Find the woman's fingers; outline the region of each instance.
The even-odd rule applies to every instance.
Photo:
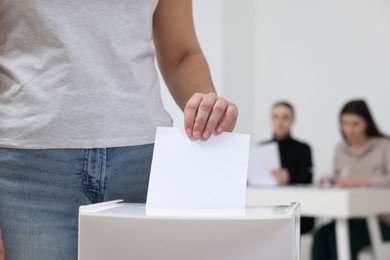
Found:
[[[279,168],[281,169],[275,169],[271,171],[272,176],[276,179],[279,184],[284,184],[288,183],[290,176],[289,178],[289,174],[288,170],[284,168]]]
[[[367,177],[361,176],[341,176],[343,177],[339,177],[336,181],[336,184],[343,187],[365,187],[370,185],[369,179]]]
[[[355,180],[356,179],[351,176],[341,176],[336,179],[336,184],[343,187],[349,187],[354,186]]]
[[[216,130],[218,134],[226,131],[230,132],[233,131],[238,117],[238,110],[235,104],[234,104],[230,102],[229,103],[225,112],[223,119],[218,126]]]
[[[198,109],[203,99],[202,94],[198,93],[196,93],[190,98],[185,107],[184,112],[184,125],[186,133],[189,137],[193,137],[193,130]]]
[[[219,97],[214,93],[204,94],[200,93],[196,93],[189,100],[184,110],[185,122],[185,130],[187,135],[196,139],[208,139],[214,132],[219,133],[226,131],[232,131],[234,128],[237,120],[238,112],[237,107],[232,103],[223,98]]]
[[[320,186],[327,186],[335,184],[335,179],[333,177],[328,176],[320,178],[319,182]]]
[[[202,138],[207,139],[217,130],[217,128],[223,119],[229,103],[226,99],[222,98],[218,98],[214,105],[212,109],[205,128],[203,133]]]
[[[209,122],[209,118],[212,117],[214,118],[215,112],[213,113],[214,106],[217,101],[217,97],[214,93],[210,94],[204,95],[202,100],[200,104],[199,105],[194,123],[193,130],[193,137],[197,139],[198,139],[202,138],[205,133],[210,130],[206,130],[206,126],[207,127]],[[212,131],[215,129],[210,129]]]

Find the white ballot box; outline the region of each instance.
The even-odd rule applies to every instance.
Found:
[[[204,260],[300,260],[299,209],[299,204],[293,203],[288,206],[264,207],[248,207],[242,210],[193,210],[187,209],[173,210],[149,209],[143,204],[130,204],[119,201],[114,201],[79,207],[79,260]]]

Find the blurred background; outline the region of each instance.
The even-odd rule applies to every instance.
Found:
[[[209,64],[217,91],[221,95],[236,103],[240,112],[236,132],[250,134],[253,143],[272,137],[269,119],[271,105],[278,100],[288,100],[296,107],[297,118],[293,133],[297,138],[309,143],[313,150],[315,169],[315,178],[332,173],[334,147],[341,139],[338,127],[338,115],[342,105],[350,99],[363,98],[367,101],[376,120],[383,132],[390,134],[390,0],[329,0],[325,1],[299,0],[193,0],[195,22],[199,40]],[[162,94],[165,107],[172,115],[175,126],[183,128],[183,115],[170,96],[168,91],[162,82]]]

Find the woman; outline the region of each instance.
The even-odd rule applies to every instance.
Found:
[[[290,184],[308,184],[312,182],[312,159],[310,146],[302,142],[293,139],[291,135],[291,130],[294,123],[295,113],[292,105],[287,102],[277,102],[272,106],[271,122],[274,134],[274,138],[268,142],[278,142],[281,161],[281,168],[273,170],[272,174],[279,184],[285,185]],[[303,217],[301,220],[301,233],[307,233],[311,231],[314,225],[314,218]]]
[[[154,66],[155,55],[165,81],[176,102],[184,112],[185,119],[184,126],[188,136],[197,139],[207,139],[214,133],[233,130],[237,117],[237,109],[234,104],[216,95],[206,61],[196,38],[193,22],[191,0],[69,1],[65,3],[61,0],[0,0],[0,210],[0,226],[3,236],[7,259],[77,259],[77,215],[79,205],[121,198],[128,202],[145,202],[156,126],[172,126],[171,118],[162,106],[157,72]]]
[[[321,184],[328,183],[346,187],[390,186],[390,140],[379,131],[364,100],[355,100],[347,103],[340,112],[340,125],[341,131],[344,141],[337,146],[335,154],[335,177],[326,177],[321,180]],[[313,260],[322,260],[337,259],[335,235],[335,223],[333,222],[325,226],[321,227],[315,235],[313,244],[312,257]],[[370,245],[370,241],[366,221],[362,219],[353,219],[349,221],[351,255],[352,260],[356,260],[359,252],[363,248]],[[390,240],[390,219],[387,217],[381,217],[381,229],[383,240]]]

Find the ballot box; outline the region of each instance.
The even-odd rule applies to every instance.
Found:
[[[263,207],[248,207],[242,210],[230,210],[152,209],[146,208],[144,204],[131,204],[118,201],[112,201],[85,206],[81,206],[79,210],[79,250],[78,255],[80,260],[205,260],[300,260],[299,204],[293,203],[287,206]]]

